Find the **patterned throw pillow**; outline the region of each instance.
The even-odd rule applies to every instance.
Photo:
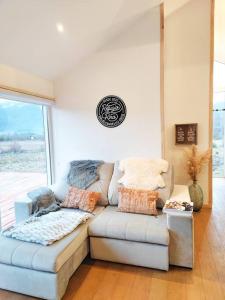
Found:
[[[158,192],[146,190],[141,190],[131,189],[123,187],[119,187],[118,192],[119,192],[118,211],[125,212],[138,213],[152,215],[157,215],[156,202],[158,198]]]
[[[78,208],[84,211],[91,212],[94,210],[97,202],[100,198],[101,194],[97,192],[95,192],[84,190],[79,189],[75,187],[71,187],[70,186],[69,191],[64,201],[61,205],[61,207],[72,208]]]

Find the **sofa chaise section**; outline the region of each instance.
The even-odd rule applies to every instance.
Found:
[[[95,215],[84,224],[81,225],[70,234],[60,240],[49,246],[43,246],[39,244],[25,242],[0,236],[0,243],[1,247],[0,256],[0,288],[45,299],[61,299],[65,292],[70,278],[75,271],[89,252],[88,225],[105,207],[97,207],[94,212]]]

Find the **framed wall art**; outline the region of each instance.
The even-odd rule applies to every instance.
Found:
[[[198,130],[198,124],[196,123],[193,123],[189,124],[175,124],[175,144],[178,145],[187,145],[196,144],[197,146],[198,138],[197,140]]]

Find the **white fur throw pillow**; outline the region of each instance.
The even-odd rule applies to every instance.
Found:
[[[163,172],[167,172],[169,164],[166,160],[160,159],[152,159],[135,158],[131,158],[120,161],[119,169],[125,173],[118,182],[122,184],[128,188],[137,189],[154,190],[160,187],[161,188],[165,187],[165,183],[161,175]]]

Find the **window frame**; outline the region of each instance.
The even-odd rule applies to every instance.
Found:
[[[53,182],[53,150],[52,152],[53,146],[53,141],[52,128],[51,111],[51,107],[42,104],[43,119],[44,125],[45,145],[46,156],[46,160],[47,180],[47,185],[51,185]]]

